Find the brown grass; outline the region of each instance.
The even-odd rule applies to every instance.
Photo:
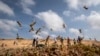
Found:
[[[100,42],[91,41],[87,40],[83,40],[81,45],[79,44],[75,44],[75,46],[72,40],[69,42],[71,42],[71,46],[69,48],[67,45],[67,40],[64,39],[63,41],[63,45],[61,47],[61,41],[59,40],[58,39],[56,43],[54,40],[50,39],[49,40],[48,43],[49,41],[49,46],[40,47],[42,46],[38,47],[32,47],[32,40],[0,40],[0,55],[3,56],[69,56],[67,55],[72,56],[83,56],[81,55],[85,56],[90,55],[92,52],[92,56],[95,55],[100,55],[98,53],[100,50],[100,49],[98,51],[98,48],[100,48],[99,44],[100,46]],[[44,39],[42,40],[43,39],[39,40],[39,44],[41,44],[45,45],[45,40]],[[14,43],[13,45],[14,41],[16,41],[18,45],[14,45]],[[1,46],[3,42],[3,44],[5,44],[3,47]],[[99,47],[95,48],[93,47],[98,46],[99,46]],[[94,46],[92,45],[95,44]],[[87,53],[84,53],[85,52]]]

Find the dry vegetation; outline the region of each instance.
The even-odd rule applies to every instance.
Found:
[[[58,39],[60,40],[55,41],[51,39],[49,39],[49,37],[45,40],[39,40],[37,45],[36,43],[35,46],[32,46],[33,42],[32,40],[24,40],[26,39],[22,40],[0,40],[0,56],[100,56],[100,42],[91,41],[83,40],[82,39],[81,43],[76,42],[75,44],[74,41],[70,40],[66,39],[68,40],[62,39]],[[49,43],[46,43],[47,42]]]

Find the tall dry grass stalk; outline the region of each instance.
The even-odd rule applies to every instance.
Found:
[[[32,46],[35,46],[35,41],[36,41],[34,37],[32,44]]]
[[[83,37],[78,36],[77,42],[78,44],[82,44]]]
[[[48,35],[45,41],[45,45],[48,46],[49,44],[49,40],[50,36]]]
[[[73,40],[73,43],[75,46],[76,42],[75,37]]]
[[[13,43],[14,45],[18,45],[18,44],[15,40]]]
[[[62,51],[64,44],[64,42],[63,44],[64,40],[61,36],[60,38],[61,46],[60,44],[61,48]]]
[[[67,45],[68,47],[72,44],[71,43],[70,41],[71,41],[69,37],[67,39]]]
[[[36,47],[38,44],[38,37],[37,39],[35,38],[34,37],[32,44],[32,46]]]

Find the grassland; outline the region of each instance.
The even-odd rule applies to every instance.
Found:
[[[70,46],[68,46],[67,41],[68,40],[64,40],[63,43],[63,44],[59,41],[61,40],[57,40],[56,44],[54,40],[50,40],[49,38],[48,45],[45,45],[45,40],[43,40],[43,39],[38,41],[38,46],[32,46],[32,40],[27,40],[23,39],[25,40],[0,40],[0,56],[100,56],[100,42],[99,41],[95,42],[97,41],[87,40],[82,40],[82,44],[74,44],[72,40],[70,42]],[[15,41],[16,44],[14,44]]]

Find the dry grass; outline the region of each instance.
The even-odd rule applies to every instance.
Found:
[[[55,42],[55,41],[50,39],[48,40],[49,44],[49,46],[45,46],[45,40],[41,40],[43,39],[39,40],[39,42],[38,47],[32,47],[32,40],[4,40],[0,40],[0,56],[100,56],[100,45],[99,47],[100,43],[100,42],[90,41],[84,40],[83,39],[82,44],[74,44],[72,40],[71,41],[70,40],[71,44],[68,48],[67,44],[67,40],[63,40],[63,42],[61,40],[57,40],[57,42]],[[15,42],[19,45],[14,45],[14,41],[17,41]],[[1,45],[3,44],[2,43],[6,45],[2,46]],[[93,45],[94,42],[95,45]],[[61,44],[63,43],[63,45]]]

